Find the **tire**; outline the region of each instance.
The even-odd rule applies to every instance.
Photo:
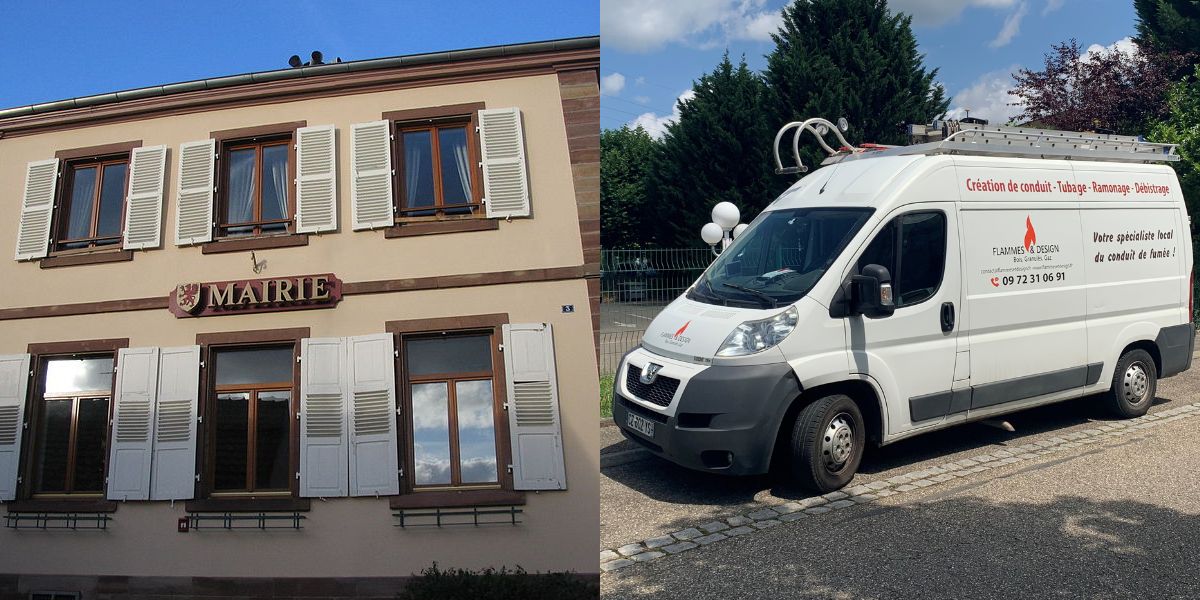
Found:
[[[804,407],[797,416],[793,426],[790,443],[792,475],[801,486],[822,493],[827,493],[841,488],[851,481],[856,472],[861,460],[866,440],[866,431],[862,415],[856,403],[848,396],[841,393],[823,397]]]
[[[1133,418],[1145,414],[1153,403],[1156,392],[1157,373],[1154,360],[1149,353],[1140,349],[1133,349],[1122,355],[1117,364],[1110,389],[1105,395],[1110,409],[1116,416],[1123,418]]]

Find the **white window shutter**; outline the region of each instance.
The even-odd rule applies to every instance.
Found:
[[[301,345],[300,462],[300,496],[305,497],[336,497],[348,495],[348,463],[346,401],[346,361],[343,338],[304,338]]]
[[[114,397],[115,407],[112,428],[108,469],[107,498],[111,500],[148,500],[150,487],[152,443],[154,431],[154,409],[157,392],[159,348],[123,348],[118,351],[116,382]]]
[[[177,192],[175,230],[175,242],[178,246],[212,241],[213,219],[214,177],[216,151],[215,140],[209,140],[184,143],[180,145]]]
[[[166,157],[168,148],[164,145],[134,148],[131,153],[129,186],[125,204],[125,224],[123,245],[124,249],[136,249],[155,248],[161,246],[161,230]]]
[[[150,500],[185,500],[194,498],[200,366],[200,346],[162,348],[159,353],[157,396],[153,449]]]
[[[351,163],[352,175],[351,198],[354,230],[370,229],[391,226],[393,222],[393,203],[390,123],[385,120],[355,124],[351,127]]]
[[[0,356],[0,501],[7,501],[15,498],[18,481],[27,386],[29,378],[30,358],[28,354]]]
[[[492,218],[526,217],[530,215],[530,199],[521,114],[518,108],[479,110],[479,124],[486,216]]]
[[[50,232],[58,172],[58,158],[31,162],[27,166],[24,194],[21,209],[16,248],[16,260],[25,260],[44,257],[48,254]]]
[[[298,128],[296,133],[297,165],[296,196],[297,200],[296,230],[302,234],[337,230],[336,189],[336,156],[335,129],[333,125]]]
[[[552,329],[549,324],[513,324],[503,326],[509,430],[513,464],[512,469],[515,490],[551,490],[566,489],[566,481]]]
[[[394,495],[399,493],[399,473],[397,443],[397,426],[394,341],[392,334],[376,334],[347,338],[350,399],[350,496]]]

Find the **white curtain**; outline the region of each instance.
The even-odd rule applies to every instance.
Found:
[[[90,237],[91,214],[97,181],[97,168],[92,168],[75,170],[74,176],[67,235],[67,239],[77,239]]]
[[[252,220],[253,216],[254,178],[255,163],[253,150],[243,150],[231,153],[230,159],[229,182],[229,191],[227,213],[227,219],[229,223],[244,223]]]
[[[288,216],[287,197],[287,178],[288,164],[286,159],[275,161],[271,164],[271,178],[275,189],[276,207],[281,218],[285,218]]]
[[[459,179],[465,201],[469,203],[472,199],[470,189],[469,159],[466,143],[454,147],[454,155]]]
[[[420,179],[421,163],[422,154],[421,149],[416,143],[411,145],[406,145],[405,149],[406,197],[405,208],[411,208],[415,207],[418,183]]]

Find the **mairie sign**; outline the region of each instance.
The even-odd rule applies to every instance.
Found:
[[[181,283],[169,295],[169,308],[178,318],[325,308],[333,308],[342,298],[342,282],[332,274],[318,274],[285,277],[211,282],[199,282]]]

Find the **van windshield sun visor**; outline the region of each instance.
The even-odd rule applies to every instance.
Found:
[[[759,308],[774,308],[795,302],[810,291],[874,212],[873,208],[801,208],[763,212],[713,263],[688,293],[688,298],[702,303]]]

